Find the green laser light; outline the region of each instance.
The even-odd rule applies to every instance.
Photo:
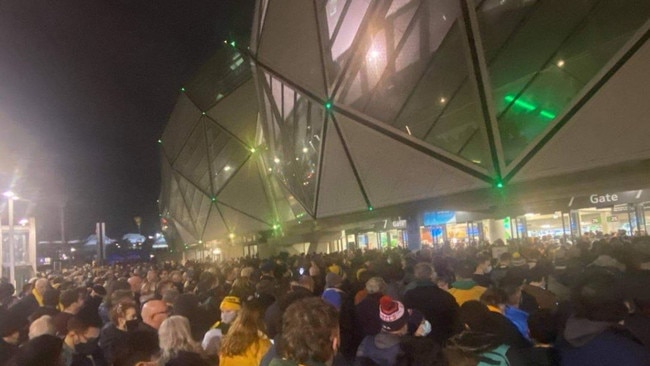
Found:
[[[330,101],[328,101],[325,103],[325,107],[328,111],[329,110],[333,107],[333,103]]]

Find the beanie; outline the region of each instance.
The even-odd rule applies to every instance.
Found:
[[[226,296],[223,300],[220,305],[220,308],[222,311],[227,310],[233,311],[237,311],[241,309],[240,299],[238,297],[234,296]]]
[[[342,283],[342,279],[339,275],[332,272],[328,272],[326,276],[326,288],[331,288],[336,287]]]
[[[389,332],[397,331],[403,328],[407,324],[408,318],[408,314],[405,310],[404,306],[401,302],[393,300],[390,296],[383,296],[380,300],[379,313],[382,324],[382,330]]]

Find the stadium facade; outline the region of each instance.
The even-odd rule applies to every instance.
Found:
[[[300,251],[402,245],[417,248],[421,243],[503,237],[579,235],[587,231],[645,232],[650,189],[650,122],[650,43],[650,3],[643,0],[561,1],[551,0],[405,0],[383,1],[329,0],[259,0],[256,6],[249,43],[230,39],[181,94],[162,138],[162,175],[161,212],[189,246],[226,250],[228,256],[283,249]]]

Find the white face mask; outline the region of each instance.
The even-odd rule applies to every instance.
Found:
[[[489,274],[492,270],[493,268],[490,264],[489,267],[488,265],[484,271],[485,274]]]
[[[423,337],[428,335],[431,331],[431,323],[426,320],[424,320],[420,325],[416,331],[414,335]]]
[[[221,316],[221,321],[224,323],[229,324],[233,322],[236,317],[237,313],[238,312],[232,311],[222,311]]]

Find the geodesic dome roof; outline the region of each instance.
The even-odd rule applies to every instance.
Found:
[[[642,100],[648,89],[649,36],[650,2],[641,0],[567,1],[537,0],[412,0],[375,1],[355,0],[258,0],[250,49],[255,67],[265,129],[272,156],[274,172],[314,218],[376,208],[563,173],[572,172],[634,159],[650,159],[650,151],[638,136],[648,136],[648,103]],[[625,125],[626,129],[613,128],[611,120]],[[591,140],[580,139],[585,133]]]
[[[272,229],[278,222],[291,220],[301,212],[299,204],[291,206],[292,196],[270,177],[263,158],[265,146],[258,124],[258,104],[249,61],[237,48],[229,45],[219,50],[198,73],[196,77],[183,88],[161,139],[162,153],[162,186],[160,204],[162,213],[173,222],[183,241],[189,243],[226,238],[231,234],[239,234]]]

